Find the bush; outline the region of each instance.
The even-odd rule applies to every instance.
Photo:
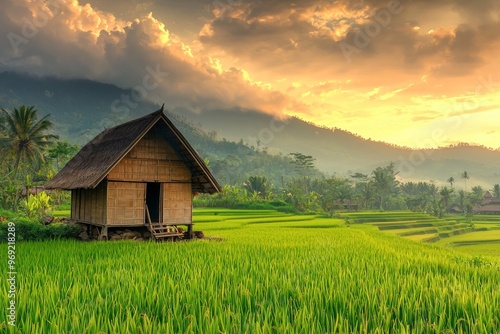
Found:
[[[268,203],[274,207],[280,207],[289,206],[289,204],[284,201],[280,200],[274,200],[276,201],[272,201]]]
[[[77,238],[83,229],[78,225],[58,223],[47,225],[43,225],[36,221],[31,220],[27,218],[16,218],[9,221],[13,221],[15,224],[16,241],[40,241],[50,239],[58,239]],[[0,223],[0,242],[6,242],[8,232],[8,220]]]
[[[31,218],[41,218],[45,213],[51,209],[50,200],[50,196],[43,192],[41,192],[35,195],[29,195],[22,203],[23,208],[27,216]]]

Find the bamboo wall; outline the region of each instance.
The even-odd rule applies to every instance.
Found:
[[[71,203],[71,218],[79,220],[91,222],[104,225],[106,222],[106,197],[107,195],[106,182],[102,182],[94,189],[80,189],[72,190]]]
[[[166,223],[189,224],[192,222],[192,192],[190,183],[167,183],[163,185],[163,222]]]
[[[130,226],[137,225],[145,225],[145,183],[108,182],[107,215],[107,225],[126,225]]]
[[[154,182],[189,181],[191,177],[191,173],[171,147],[164,139],[153,133],[149,133],[142,139],[137,144],[108,175],[108,180],[119,181]]]

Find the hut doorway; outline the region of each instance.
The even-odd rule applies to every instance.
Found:
[[[157,224],[160,220],[160,209],[161,195],[160,197],[161,191],[161,183],[146,183],[146,204],[148,208],[150,217],[152,222]]]

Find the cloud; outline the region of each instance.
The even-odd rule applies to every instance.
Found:
[[[10,43],[0,49],[0,70],[23,71],[40,75],[49,75],[67,78],[83,78],[117,84],[125,88],[138,87],[138,96],[158,99],[171,107],[184,107],[192,110],[235,107],[256,109],[271,113],[281,112],[297,102],[261,82],[254,81],[246,71],[236,67],[222,68],[216,60],[193,50],[151,14],[129,21],[118,20],[113,14],[97,10],[89,4],[81,5],[78,1],[54,0],[39,2],[8,0],[10,2],[0,14],[0,30],[8,32],[5,39]],[[157,72],[156,77],[150,72]]]
[[[473,12],[479,12],[486,20],[479,21],[469,12],[477,3],[455,0],[446,0],[438,2],[425,0],[403,1],[392,0],[387,2],[346,0],[332,1],[315,0],[294,2],[274,1],[243,3],[232,12],[216,17],[207,23],[200,34],[200,40],[207,49],[223,50],[228,57],[232,56],[247,66],[256,66],[259,71],[272,68],[274,72],[284,75],[295,73],[299,76],[306,74],[319,81],[324,81],[326,76],[353,74],[360,75],[364,72],[379,73],[389,68],[398,70],[401,76],[414,74],[450,77],[468,75],[479,69],[486,63],[492,61],[491,50],[492,44],[499,50],[500,32],[500,7],[494,0],[480,0]]]
[[[215,109],[254,109],[272,113],[300,114],[309,121],[346,128],[370,137],[383,140],[389,132],[396,133],[416,121],[423,126],[433,120],[453,114],[483,115],[492,108],[497,108],[498,86],[482,86],[479,99],[474,91],[483,78],[500,70],[497,57],[500,51],[500,2],[493,0],[468,1],[464,0],[389,0],[298,0],[294,1],[190,0],[182,2],[151,0],[146,3],[136,0],[129,2],[90,0],[91,5],[68,0],[27,1],[7,0],[0,16],[3,43],[0,49],[0,69],[71,78],[86,78],[135,88],[135,96],[166,104],[167,108],[185,108],[196,111]],[[484,110],[471,107],[476,100]]]

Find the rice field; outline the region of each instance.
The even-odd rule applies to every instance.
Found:
[[[399,212],[365,212],[345,213],[341,216],[349,223],[370,225],[375,227],[379,230],[415,241],[432,243],[449,248],[454,248],[459,252],[466,253],[478,256],[490,256],[500,260],[500,216],[477,215],[472,217],[470,221],[466,221],[465,217],[460,215],[448,215],[441,219],[425,214],[403,211]]]
[[[7,333],[496,333],[500,332],[500,262],[490,261],[431,244],[411,241],[381,230],[372,224],[345,224],[345,219],[287,215],[273,211],[195,210],[196,229],[218,238],[188,242],[136,242],[132,241],[100,242],[56,241],[18,244],[16,249],[17,281],[17,328],[6,326],[6,311],[0,313],[0,328]],[[8,282],[2,279],[0,286],[5,292],[8,288]],[[0,303],[7,305],[7,294],[1,294]],[[7,255],[7,245],[1,244],[0,251]]]

